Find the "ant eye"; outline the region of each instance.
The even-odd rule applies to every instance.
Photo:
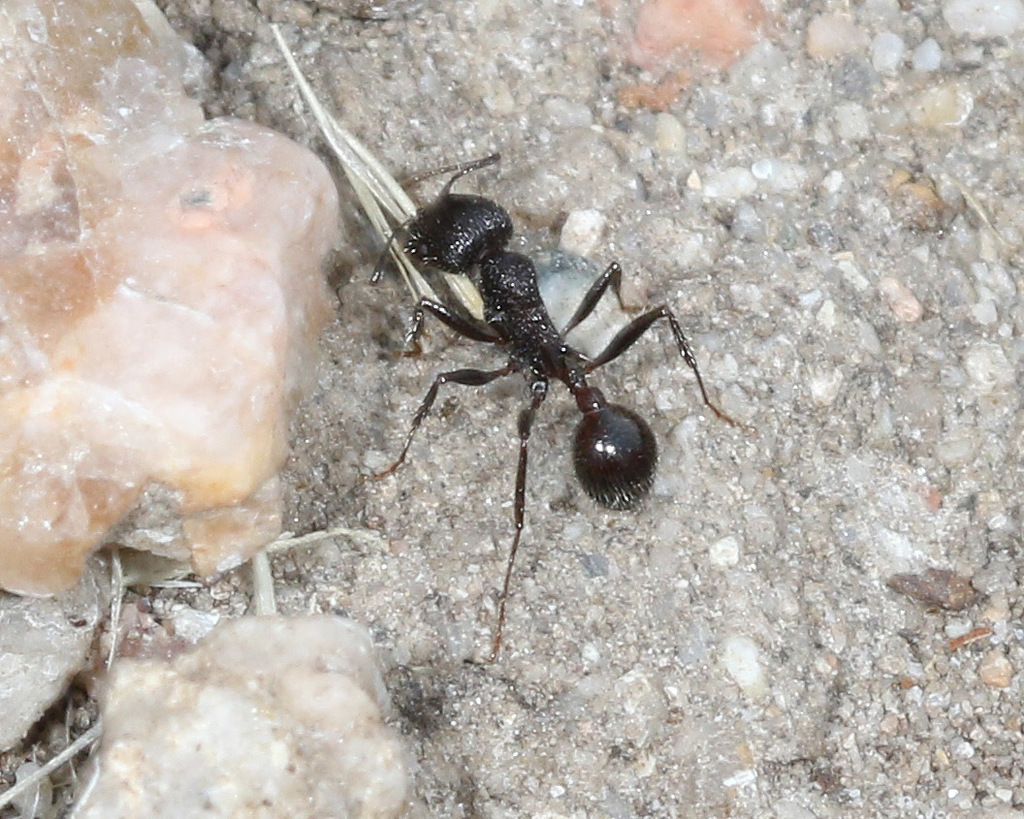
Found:
[[[657,446],[655,436],[647,423],[636,413],[620,405],[611,404],[584,414],[577,427],[574,445],[574,462],[577,478],[587,493],[597,502],[611,509],[622,510],[633,508],[647,495],[653,483],[657,458]]]

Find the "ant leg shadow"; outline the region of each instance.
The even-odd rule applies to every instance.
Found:
[[[695,376],[704,404],[720,419],[734,426],[744,429],[750,429],[745,425],[734,419],[722,410],[710,399],[693,352],[674,313],[664,304],[646,312],[634,319],[621,330],[616,335],[603,351],[586,366],[586,372],[591,372],[616,359],[632,346],[658,319],[666,318],[669,323],[680,353]]]
[[[509,366],[498,370],[486,371],[475,369],[463,369],[446,372],[437,375],[417,410],[400,455],[390,467],[379,473],[371,474],[371,478],[378,480],[392,475],[404,462],[416,433],[435,401],[440,387],[448,382],[469,386],[482,386],[513,372]]]

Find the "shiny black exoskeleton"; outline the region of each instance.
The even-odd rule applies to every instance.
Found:
[[[380,477],[392,474],[404,461],[415,434],[434,402],[440,387],[448,382],[477,387],[518,371],[525,376],[531,392],[530,404],[520,413],[518,427],[520,443],[514,506],[515,533],[499,603],[499,615],[490,659],[495,659],[500,647],[511,574],[524,522],[527,446],[536,412],[545,399],[551,379],[567,385],[582,415],[574,438],[574,466],[579,483],[596,502],[615,510],[633,509],[651,490],[657,461],[656,438],[646,421],[629,408],[607,402],[601,391],[588,385],[586,376],[624,353],[657,319],[667,319],[680,352],[695,375],[704,403],[722,420],[737,423],[711,402],[689,345],[673,312],[665,305],[648,310],[628,323],[596,358],[589,358],[566,343],[565,335],[589,316],[610,285],[620,299],[621,268],[613,261],[592,285],[563,329],[556,328],[542,300],[533,263],[527,256],[505,250],[514,230],[510,216],[500,205],[484,197],[451,193],[452,184],[466,173],[499,161],[496,154],[460,168],[432,204],[420,210],[405,229],[404,251],[420,261],[448,273],[467,274],[478,288],[485,309],[482,322],[440,302],[424,298],[418,303],[405,341],[411,344],[417,339],[427,312],[467,338],[500,345],[509,352],[506,366],[493,370],[463,369],[438,374],[417,410],[400,457]]]

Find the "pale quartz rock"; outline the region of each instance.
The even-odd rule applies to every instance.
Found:
[[[1024,27],[1024,5],[1018,0],[946,0],[942,7],[943,17],[952,30],[959,35],[966,35],[972,39],[980,40],[1001,37],[1010,37]]]
[[[754,640],[745,636],[731,636],[724,641],[721,651],[721,661],[729,675],[748,696],[755,700],[761,700],[768,692],[768,684],[764,669],[759,658],[759,648]]]
[[[204,121],[199,107],[181,89],[189,55],[154,7],[121,0],[5,0],[0,7],[0,129],[6,136],[0,148],[0,587],[22,593],[51,593],[70,586],[113,525],[155,490],[177,521],[170,534],[140,544],[207,574],[239,564],[280,532],[280,492],[277,473],[286,455],[288,415],[301,396],[318,336],[332,309],[320,266],[336,240],[337,204],[332,179],[314,155],[278,134],[249,123],[225,120]]]
[[[812,19],[807,28],[805,44],[808,53],[813,57],[830,58],[863,50],[867,45],[867,36],[850,18],[837,14],[821,14]]]
[[[194,649],[169,661],[118,661],[101,708],[104,730],[94,785],[85,792],[75,814],[79,819],[214,816],[222,819],[260,817],[389,817],[402,815],[410,782],[405,752],[396,733],[382,722],[390,706],[367,631],[353,621],[327,616],[304,618],[245,618],[223,624]]]

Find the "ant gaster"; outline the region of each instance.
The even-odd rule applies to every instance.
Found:
[[[575,433],[573,456],[576,476],[588,495],[603,506],[616,510],[632,509],[648,494],[653,483],[657,459],[656,438],[645,420],[629,408],[608,402],[601,391],[587,384],[587,375],[625,353],[658,319],[667,319],[681,355],[694,374],[705,405],[724,422],[740,425],[711,402],[691,349],[673,312],[665,304],[648,310],[625,325],[596,357],[589,358],[568,344],[564,337],[589,316],[610,285],[621,303],[621,267],[613,261],[589,288],[572,317],[560,331],[554,324],[542,300],[533,263],[525,256],[505,249],[513,234],[512,219],[503,207],[484,197],[450,192],[455,182],[467,173],[498,162],[498,153],[459,167],[433,203],[419,210],[405,227],[404,251],[424,264],[448,273],[469,275],[483,301],[483,322],[427,297],[418,302],[405,341],[412,345],[420,335],[425,315],[429,313],[458,334],[477,341],[501,345],[508,353],[507,365],[495,370],[459,369],[437,375],[417,410],[399,458],[377,478],[392,475],[404,461],[416,432],[445,383],[480,386],[515,372],[525,375],[531,399],[517,421],[520,445],[514,497],[514,534],[501,593],[490,661],[496,660],[501,644],[511,577],[524,522],[528,442],[536,413],[547,395],[549,380],[561,381],[568,387],[582,416]],[[372,280],[381,276],[390,242]]]

